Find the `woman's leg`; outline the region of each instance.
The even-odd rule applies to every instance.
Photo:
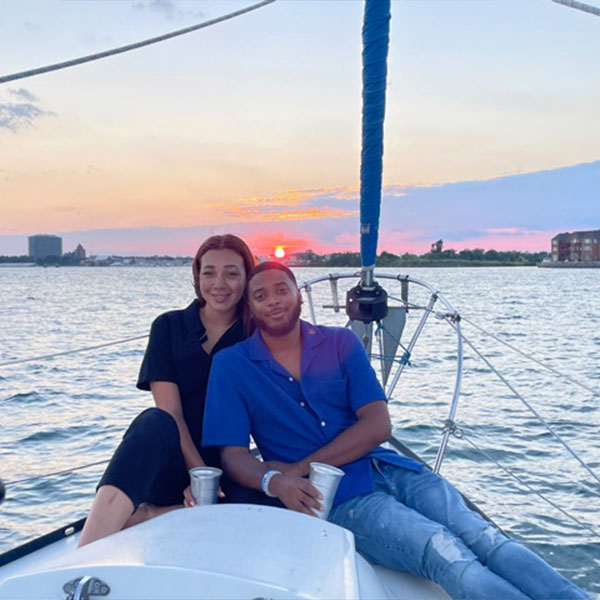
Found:
[[[105,472],[80,537],[78,545],[81,546],[121,530],[125,526],[130,526],[167,510],[164,506],[181,505],[183,490],[188,483],[187,472],[179,443],[179,434],[174,420],[168,413],[157,408],[151,408],[140,414],[130,425]],[[142,502],[164,505],[159,507],[141,506]]]
[[[474,553],[481,563],[532,598],[537,600],[558,599],[564,600],[588,598],[587,594],[571,583],[533,552],[501,533],[495,526],[467,507],[459,492],[444,479],[428,470],[417,473],[379,462],[376,467],[389,486],[389,491],[402,503],[430,519],[443,525],[466,544]]]
[[[108,485],[99,488],[85,523],[78,542],[78,547],[82,546],[120,530],[133,512],[133,504],[129,497],[116,487]]]
[[[165,506],[148,503],[141,503],[135,512],[128,517],[122,528],[123,529],[133,526],[161,515],[176,509],[184,508],[184,504],[182,503]]]

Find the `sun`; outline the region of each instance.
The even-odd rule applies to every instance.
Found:
[[[279,259],[284,258],[285,254],[285,251],[283,247],[282,246],[278,246],[275,248],[274,255],[275,257]]]

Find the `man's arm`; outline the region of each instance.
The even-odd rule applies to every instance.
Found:
[[[340,434],[329,443],[295,463],[289,464],[274,462],[267,463],[268,467],[280,470],[287,475],[303,477],[309,474],[310,468],[310,462],[322,462],[334,466],[340,466],[361,458],[382,443],[390,439],[392,431],[391,424],[386,402],[381,400],[364,405],[356,411],[358,421]]]
[[[298,476],[283,474],[272,476],[268,486],[270,493],[280,499],[287,508],[313,516],[315,515],[311,508],[319,510],[323,509],[319,501],[322,497],[319,491],[306,479]],[[222,464],[224,468],[233,479],[243,485],[261,491],[263,478],[269,469],[269,464],[256,459],[246,447],[224,447],[221,452]]]

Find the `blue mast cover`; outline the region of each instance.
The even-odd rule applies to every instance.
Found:
[[[387,58],[389,42],[390,0],[366,0],[362,35],[363,41],[363,85],[362,140],[360,181],[361,262],[364,268],[375,265],[378,236],[381,198],[383,147],[383,131],[385,111],[385,99],[387,68]]]

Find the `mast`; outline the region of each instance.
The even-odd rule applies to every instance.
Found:
[[[389,41],[390,9],[391,0],[366,0],[362,34],[363,44],[362,61],[363,65],[362,76],[363,81],[362,138],[360,181],[360,214],[361,260],[362,267],[361,282],[364,287],[373,286],[373,269],[375,264],[378,236],[382,185],[383,149],[383,137],[385,110],[385,98],[387,74],[387,61]]]
[[[360,329],[355,331],[363,341],[366,348],[370,347],[372,336],[372,322],[380,323],[388,314],[387,292],[374,281],[374,274],[378,237],[382,189],[383,143],[385,108],[385,100],[391,0],[365,0],[365,5],[362,35],[363,44],[362,61],[363,99],[362,118],[362,143],[360,177],[360,200],[361,276],[359,284],[348,291],[346,297],[346,311],[350,319]],[[366,327],[364,333],[359,332]]]

